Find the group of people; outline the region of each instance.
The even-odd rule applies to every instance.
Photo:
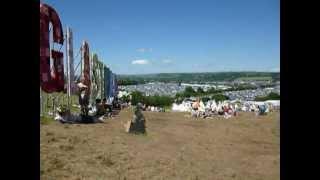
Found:
[[[107,114],[108,117],[110,117],[112,112],[112,104],[108,104],[106,100],[106,98],[103,98],[102,102],[101,99],[96,99],[96,102],[94,111],[91,111],[97,116],[102,116]]]
[[[227,119],[237,115],[238,108],[237,105],[226,104],[222,105],[214,106],[213,105],[208,103],[206,107],[203,102],[198,99],[196,101],[192,103],[192,107],[191,114],[192,117],[201,117],[203,118],[210,117],[218,115],[223,116]]]
[[[96,99],[95,105],[91,107],[90,108],[89,99],[89,94],[87,90],[88,88],[87,86],[80,82],[77,84],[78,88],[79,101],[80,109],[80,114],[72,114],[69,109],[65,106],[61,105],[57,108],[57,113],[55,119],[56,120],[61,122],[62,123],[93,123],[104,122],[104,118],[108,117],[112,117],[113,108],[114,109],[121,109],[121,105],[119,103],[117,98],[112,99],[108,104],[106,98],[100,99]]]
[[[143,108],[144,111],[159,112],[165,112],[165,109],[163,107],[149,106],[146,107],[145,105]]]
[[[191,116],[194,117],[201,117],[203,118],[217,116],[222,116],[226,119],[228,119],[234,116],[237,116],[239,111],[254,112],[258,115],[264,115],[268,113],[269,112],[273,111],[273,107],[272,105],[267,103],[263,103],[263,102],[259,104],[249,103],[242,104],[238,103],[222,102],[217,103],[214,101],[208,101],[205,106],[205,104],[198,98],[195,102],[191,102],[190,104],[190,108]]]

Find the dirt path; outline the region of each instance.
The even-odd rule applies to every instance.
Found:
[[[89,180],[106,179],[110,180],[117,179],[137,180],[144,179],[148,180],[155,179],[169,179],[186,180],[190,179],[226,180],[230,179],[257,180],[275,180],[280,179],[280,151],[278,121],[279,113],[273,113],[266,116],[257,117],[251,113],[242,113],[237,117],[227,120],[220,118],[194,120],[184,113],[167,113],[144,112],[147,121],[148,135],[132,135],[124,132],[123,123],[132,118],[132,112],[127,109],[122,111],[116,118],[108,120],[105,124],[77,125],[65,125],[55,122],[45,125],[41,125],[41,179],[46,180],[55,179],[84,179]]]

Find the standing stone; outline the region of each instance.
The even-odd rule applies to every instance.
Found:
[[[125,124],[126,132],[131,133],[144,133],[146,132],[145,119],[141,111],[142,109],[142,104],[140,103],[138,103],[136,107],[134,109],[134,114],[133,119]]]

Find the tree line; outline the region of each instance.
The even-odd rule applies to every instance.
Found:
[[[266,72],[221,72],[211,73],[207,72],[209,73],[163,73],[155,74],[133,75],[119,75],[119,79],[134,80],[135,80],[139,83],[148,82],[173,82],[177,83],[182,82],[188,83],[192,82],[203,83],[215,81],[232,81],[242,77],[271,77],[273,81],[277,81],[280,80],[280,73]]]
[[[265,96],[259,96],[255,98],[255,101],[260,101],[275,100],[280,100],[280,95],[276,93],[272,92],[267,95]]]
[[[125,102],[127,102],[131,101],[131,105],[135,105],[140,102],[141,103],[146,105],[147,106],[155,106],[160,107],[171,106],[174,101],[174,98],[169,96],[162,96],[158,95],[150,96],[145,96],[142,92],[138,91],[133,91],[131,94],[131,100],[129,96],[124,96],[121,98],[120,99]]]
[[[200,87],[195,90],[191,87],[190,86],[186,87],[184,91],[175,95],[175,97],[165,96],[156,95],[152,96],[145,96],[142,92],[138,91],[133,91],[131,94],[131,100],[129,96],[124,96],[119,99],[123,101],[124,102],[131,102],[132,105],[135,105],[140,102],[148,106],[154,106],[161,107],[170,106],[175,102],[179,104],[184,100],[189,98],[192,97],[198,97],[204,102],[206,102],[210,100],[214,100],[217,102],[222,101],[229,100],[229,96],[223,95],[223,92],[228,91],[235,91],[249,89],[255,88],[251,86],[243,86],[245,85],[237,87],[231,88],[224,90],[217,90],[213,87],[211,88],[207,91],[206,92]],[[264,97],[257,97],[256,96],[255,101],[278,100],[280,99],[280,95],[276,93],[271,93]]]

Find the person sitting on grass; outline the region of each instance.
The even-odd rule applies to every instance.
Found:
[[[265,105],[259,105],[258,107],[259,111],[259,115],[262,115],[266,114],[266,109]]]
[[[97,109],[96,114],[97,116],[101,116],[105,114],[106,113],[103,103],[101,103],[101,99],[96,99],[96,111]]]
[[[225,106],[224,109],[224,118],[227,119],[231,117],[230,113],[231,109],[230,107]]]
[[[107,103],[107,102],[106,98],[103,98],[102,104],[103,104],[106,111],[107,116],[110,117],[112,116],[112,105]]]
[[[102,103],[101,103],[104,107],[105,110],[107,110],[107,103],[106,98],[103,98]]]
[[[60,105],[57,109],[57,113],[55,119],[56,120],[60,122],[60,123],[77,124],[84,123],[82,124],[97,123],[104,123],[103,118],[99,117],[85,116],[77,114],[72,114],[67,108],[65,105]]]
[[[82,117],[79,115],[75,115],[71,114],[70,110],[64,105],[60,105],[59,107],[58,105],[56,117],[54,118],[55,120],[60,122],[63,123],[71,123],[69,124],[77,123],[81,123],[82,121]]]
[[[224,115],[224,107],[222,106],[220,107],[218,107],[218,115]]]

